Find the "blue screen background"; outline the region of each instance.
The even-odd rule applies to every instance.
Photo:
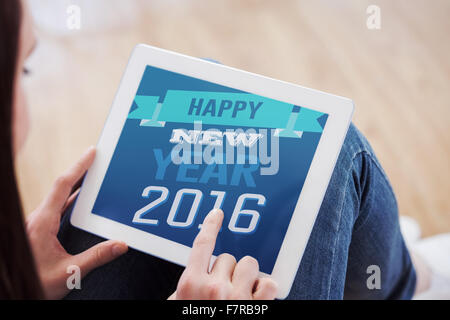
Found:
[[[191,247],[198,230],[198,226],[214,205],[216,197],[210,196],[211,190],[225,191],[226,195],[222,208],[225,214],[222,230],[219,234],[214,253],[216,255],[226,252],[235,256],[237,260],[246,255],[253,256],[259,261],[260,271],[271,274],[293,212],[305,180],[318,143],[322,133],[304,132],[300,139],[279,138],[279,172],[275,175],[260,175],[258,170],[253,176],[257,187],[248,187],[243,180],[236,186],[218,184],[218,179],[212,179],[206,184],[195,182],[176,182],[178,168],[172,164],[168,167],[164,180],[155,180],[155,174],[157,168],[153,149],[161,149],[165,158],[175,146],[169,142],[173,129],[180,128],[194,129],[192,124],[168,123],[163,127],[150,127],[140,126],[140,120],[127,118],[92,210],[95,214]],[[145,71],[136,95],[148,95],[161,96],[161,103],[167,90],[181,90],[227,92],[243,92],[238,90],[149,66]],[[203,196],[194,224],[189,228],[175,228],[165,223],[176,192],[182,188],[201,189]],[[256,231],[248,235],[231,232],[227,227],[238,197],[244,193],[263,194],[266,198],[266,206],[259,206],[256,200],[247,200],[243,209],[255,209],[261,214]],[[170,191],[168,200],[147,214],[148,218],[160,220],[157,226],[132,223],[135,212],[160,196],[160,193],[152,193],[149,198],[142,198],[142,192],[146,186],[164,186]],[[193,196],[185,196],[179,207],[176,221],[185,221],[193,201]],[[207,165],[201,164],[187,171],[190,178],[199,178]],[[247,226],[251,218],[244,216],[238,220],[238,226]],[[213,127],[224,131],[231,126],[211,126],[203,125],[203,130]],[[227,165],[228,183],[233,170],[233,165]],[[319,120],[323,128],[327,119],[326,115]],[[130,112],[137,107],[133,101]]]

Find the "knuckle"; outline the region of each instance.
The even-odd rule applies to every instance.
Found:
[[[34,240],[38,239],[40,235],[42,235],[44,231],[43,228],[42,223],[36,219],[34,215],[31,215],[25,222],[25,229],[28,236],[31,242],[34,242]]]
[[[83,171],[84,169],[83,163],[85,162],[80,161],[78,162],[74,165],[73,169],[78,172],[79,171]]]
[[[39,230],[36,226],[28,224],[27,224],[26,228],[26,232],[29,239],[32,244],[36,239],[38,239]]]
[[[206,298],[214,300],[217,299],[222,299],[224,290],[224,285],[223,283],[214,281],[215,282],[209,282],[205,287]]]
[[[36,229],[36,226],[33,220],[32,221],[32,217],[29,217],[29,218],[25,220],[25,226],[26,232],[29,236],[35,233]]]
[[[104,259],[103,259],[105,255],[105,251],[104,247],[100,246],[96,248],[94,255],[94,262],[95,260],[96,264],[100,264],[102,263]]]
[[[177,295],[179,295],[181,297],[189,297],[192,293],[194,291],[195,283],[193,279],[189,276],[183,275],[180,280],[177,287]]]
[[[210,235],[206,234],[204,234],[200,233],[196,238],[194,242],[194,246],[202,246],[207,245],[213,241],[213,239]]]
[[[260,287],[263,292],[274,293],[276,292],[278,288],[277,283],[273,280],[269,278],[264,278],[260,280]]]
[[[55,182],[55,186],[59,189],[62,188],[66,188],[70,187],[70,183],[68,177],[64,175],[62,175],[57,178]]]

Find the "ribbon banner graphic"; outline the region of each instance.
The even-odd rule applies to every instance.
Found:
[[[128,119],[137,119],[141,120],[140,126],[164,127],[165,122],[192,123],[199,121],[205,124],[260,128],[270,128],[277,129],[276,134],[281,137],[287,137],[300,138],[303,132],[322,132],[323,128],[320,122],[320,118],[325,115],[324,113],[252,94],[244,93],[214,92],[172,90],[168,90],[162,103],[160,97],[137,95],[134,100],[138,108],[129,113]]]

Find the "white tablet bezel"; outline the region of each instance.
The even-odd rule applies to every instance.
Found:
[[[121,240],[125,242],[131,247],[181,265],[186,265],[191,248],[189,247],[91,213],[91,209],[95,201],[126,120],[132,103],[145,70],[148,65],[273,99],[323,112],[329,114],[322,136],[318,145],[301,193],[297,203],[271,275],[278,284],[277,298],[285,298],[289,293],[326,190],[338,156],[350,123],[354,107],[352,100],[311,89],[196,58],[141,44],[135,46],[117,92],[105,125],[98,142],[96,159],[86,176],[71,216],[71,222],[74,226],[105,238]]]

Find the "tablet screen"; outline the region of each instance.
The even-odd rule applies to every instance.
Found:
[[[231,253],[238,260],[246,255],[254,256],[260,264],[260,271],[271,275],[286,232],[328,117],[325,113],[279,101],[151,66],[147,66],[140,83],[98,194],[92,209],[92,213],[187,246],[191,246],[205,216],[213,208],[221,208],[225,214],[223,225],[218,237],[214,254]]]

